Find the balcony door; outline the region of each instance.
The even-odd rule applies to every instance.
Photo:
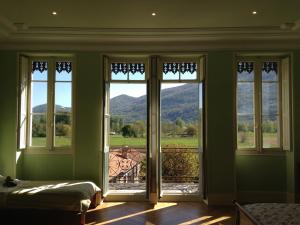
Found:
[[[160,200],[189,196],[200,197],[202,192],[202,99],[202,83],[201,62],[201,58],[174,57],[170,58],[158,57],[108,57],[106,61],[106,74],[104,122],[103,181],[103,188],[109,199],[120,200],[147,199],[154,203]]]
[[[103,172],[105,192],[111,195],[137,195],[143,198],[147,198],[147,170],[148,150],[147,125],[148,121],[147,116],[148,112],[147,91],[148,61],[144,58],[109,58],[107,61],[106,93],[105,118],[105,127],[104,131],[105,135],[104,162],[104,167]]]
[[[160,179],[160,197],[163,199],[170,199],[170,196],[189,196],[192,198],[202,196],[202,154],[203,150],[202,146],[203,142],[202,121],[202,111],[203,107],[202,100],[203,98],[201,73],[199,69],[201,61],[194,58],[172,58],[161,58],[159,63],[160,67],[159,71],[161,84],[160,87],[160,152],[159,157]]]

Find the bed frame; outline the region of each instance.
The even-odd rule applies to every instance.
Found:
[[[102,200],[101,196],[101,192],[96,192],[96,193],[91,200],[90,210],[91,209],[96,208],[97,206],[101,204],[103,200]],[[84,212],[80,214],[80,223],[81,225],[85,225],[86,213],[87,212]]]
[[[243,208],[240,204],[235,201],[233,202],[236,207],[236,218],[235,225],[261,225],[258,221]]]

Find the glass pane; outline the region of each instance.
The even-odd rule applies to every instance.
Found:
[[[72,72],[69,73],[63,70],[63,71],[60,72],[60,74],[57,70],[55,76],[56,81],[72,81]]]
[[[71,112],[72,102],[72,86],[71,82],[56,82],[55,85],[55,111],[56,113],[61,112]]]
[[[37,81],[47,81],[48,77],[48,63],[46,62],[35,61],[33,62],[32,63],[32,75],[31,79]]]
[[[197,78],[197,73],[196,71],[192,73],[190,72],[181,73],[180,78],[182,80],[196,80]]]
[[[145,73],[135,72],[136,73],[129,72],[129,80],[145,80]]]
[[[277,115],[278,113],[278,84],[277,82],[275,83],[262,83],[262,107],[263,115]]]
[[[172,72],[166,72],[168,73],[163,73],[163,80],[179,80],[179,72],[174,73]]]
[[[199,90],[199,84],[191,83],[178,86],[172,86],[177,83],[162,83],[161,90],[161,131],[160,135],[162,152],[161,159],[162,181],[162,190],[164,194],[190,194],[199,192],[199,179],[200,173],[199,146],[201,145],[199,142],[200,138],[197,136],[201,135],[200,127],[201,115],[202,98],[201,93]]]
[[[279,126],[279,120],[277,115],[273,115],[275,116],[263,116],[262,121],[263,142],[263,148],[266,148],[279,147],[280,145]]]
[[[71,81],[72,79],[72,62],[68,61],[58,61],[60,62],[56,62],[55,79],[57,81]]]
[[[146,193],[147,157],[147,97],[146,93],[147,87],[146,83],[140,84],[120,84],[110,83],[110,111],[111,115],[110,120],[110,128],[109,133],[110,143],[108,169],[109,171],[109,190],[118,193]]]
[[[246,71],[241,71],[243,72],[239,72],[237,73],[238,77],[238,81],[254,81],[254,71],[250,72],[250,73]]]
[[[31,138],[31,146],[46,146],[46,114],[33,114],[31,117]]]
[[[254,126],[255,124],[253,115],[238,115],[237,120],[237,145],[238,149],[245,148],[254,148],[255,146],[255,131]]]
[[[55,117],[55,137],[54,142],[55,146],[59,147],[64,146],[70,146],[71,144],[72,129],[71,120],[71,115],[70,113],[67,113],[63,114],[56,114]]]
[[[263,63],[262,74],[262,81],[277,81],[278,79],[278,73],[277,75],[278,67],[278,63],[276,62],[265,62]]]
[[[241,61],[237,63],[237,77],[238,81],[254,81],[254,62],[249,62]]]
[[[128,74],[126,73],[120,72],[116,73],[112,72],[111,75],[111,79],[114,80],[127,80],[128,76]]]
[[[278,76],[276,72],[275,71],[271,71],[267,73],[266,71],[262,71],[262,81],[278,81]]]
[[[252,82],[242,83],[238,82],[237,85],[237,113],[241,113],[252,114],[254,113],[254,83]]]
[[[31,112],[38,113],[43,113],[47,112],[47,82],[32,82],[31,85]]]

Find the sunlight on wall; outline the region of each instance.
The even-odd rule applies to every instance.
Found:
[[[22,153],[21,151],[17,151],[16,154],[16,163],[17,163]]]

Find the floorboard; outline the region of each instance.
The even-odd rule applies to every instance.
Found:
[[[234,225],[234,207],[208,207],[203,203],[189,202],[171,203],[160,203],[153,205],[149,203],[139,202],[105,202],[101,205],[94,209],[88,211],[86,218],[86,225],[103,225],[107,224],[112,225],[170,225],[174,224],[183,225],[197,225],[195,224],[208,225],[212,224],[217,225]],[[73,214],[62,212],[35,210],[17,211],[11,211],[5,212],[1,212],[0,217],[1,218],[0,224],[6,225],[27,224],[60,225],[64,224],[71,225],[79,224],[79,217]]]

